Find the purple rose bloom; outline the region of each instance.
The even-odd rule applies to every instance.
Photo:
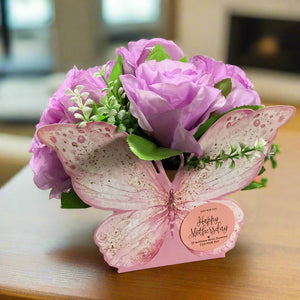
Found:
[[[42,115],[40,121],[36,127],[37,129],[43,126],[56,123],[79,123],[78,119],[74,118],[74,114],[67,110],[69,107],[74,106],[74,102],[70,101],[71,96],[66,96],[65,92],[67,88],[73,90],[79,85],[84,85],[82,92],[89,92],[89,98],[97,102],[104,95],[100,90],[107,87],[102,78],[92,76],[95,72],[99,71],[99,67],[95,67],[87,70],[79,70],[75,67],[69,71],[65,80],[54,95],[49,99],[48,106]],[[30,151],[34,154],[30,161],[30,165],[34,173],[34,183],[41,189],[47,189],[51,188],[50,198],[61,198],[61,192],[67,192],[71,187],[71,181],[69,177],[65,172],[61,163],[55,151],[49,148],[41,142],[35,134]],[[108,62],[108,71],[106,74],[107,79],[114,64],[114,62]]]
[[[56,152],[41,143],[36,134],[35,134],[30,151],[34,154],[33,155],[30,161],[30,165],[34,173],[34,181],[37,186],[41,189],[47,189],[52,188],[50,195],[50,198],[57,198],[60,193],[67,190],[71,187],[71,181],[69,177],[65,172],[61,163],[56,154]],[[65,114],[64,109],[61,103],[54,97],[49,100],[47,109],[43,113],[39,124],[36,125],[37,129],[43,126],[48,124],[59,123],[69,123],[69,120]]]
[[[193,136],[199,125],[205,122],[209,117],[210,113],[218,110],[224,106],[226,100],[222,95],[219,89],[214,88],[214,83],[210,75],[203,72],[194,65],[195,64],[169,60],[164,60],[160,62],[149,61],[142,64],[137,67],[135,76],[130,74],[120,76],[123,87],[131,103],[130,108],[131,114],[138,119],[139,126],[148,134],[156,140],[159,145],[177,150],[181,150],[185,152],[201,155],[202,152],[199,145]]]
[[[135,70],[141,63],[145,62],[150,53],[155,46],[159,43],[166,50],[172,60],[178,60],[184,57],[184,53],[173,41],[160,38],[155,38],[148,40],[144,39],[134,42],[128,42],[128,50],[124,47],[118,48],[116,51],[117,55],[121,55],[123,59],[123,66],[124,74],[135,74]]]
[[[217,110],[217,113],[222,113],[227,111],[235,107],[246,105],[260,105],[261,103],[258,93],[252,89],[254,87],[250,81],[246,76],[245,72],[237,66],[226,64],[220,61],[216,61],[208,57],[202,56],[195,56],[189,61],[197,67],[197,70],[203,74],[210,74],[215,84],[226,78],[231,78],[232,85],[232,89],[231,93],[227,97],[224,106]]]

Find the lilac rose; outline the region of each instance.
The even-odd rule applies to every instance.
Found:
[[[150,136],[154,138],[159,145],[177,150],[200,155],[202,152],[199,145],[193,136],[197,130],[200,124],[204,123],[209,117],[212,112],[219,110],[225,105],[226,100],[219,89],[214,88],[214,82],[210,75],[198,69],[195,64],[169,60],[165,60],[158,62],[152,60],[139,65],[136,70],[135,75],[129,74],[120,76],[121,81],[124,89],[130,102],[130,111],[132,115],[138,119],[139,126]]]
[[[135,70],[141,63],[145,62],[153,48],[159,43],[166,51],[169,55],[172,60],[178,60],[184,57],[184,53],[173,41],[160,38],[154,38],[149,40],[144,39],[134,42],[128,42],[128,50],[124,47],[118,48],[116,51],[117,55],[121,55],[123,59],[123,66],[124,74],[135,74]]]
[[[225,64],[220,61],[216,61],[211,58],[203,56],[195,56],[189,61],[197,67],[197,70],[203,74],[210,74],[215,84],[226,78],[230,78],[232,83],[232,90],[226,99],[225,105],[219,109],[218,109],[217,113],[222,113],[227,111],[235,107],[246,105],[260,105],[261,103],[260,98],[257,92],[252,89],[253,85],[247,77],[244,71],[238,67],[233,65]]]
[[[65,80],[54,95],[49,99],[48,106],[42,115],[40,121],[36,127],[37,129],[46,125],[58,123],[76,123],[80,121],[74,117],[74,114],[67,110],[69,107],[74,106],[74,102],[70,101],[71,96],[65,95],[66,89],[69,88],[73,90],[79,85],[85,86],[84,87],[81,92],[89,92],[89,98],[97,102],[104,94],[100,91],[107,86],[101,78],[93,76],[95,72],[99,71],[99,67],[95,67],[87,70],[79,70],[75,67],[69,71]],[[51,188],[50,198],[61,198],[61,192],[66,192],[72,187],[70,178],[65,172],[61,163],[55,151],[49,148],[41,142],[35,134],[30,151],[34,154],[33,155],[30,161],[30,165],[34,173],[34,183],[41,189],[47,189]],[[106,79],[108,79],[109,74],[115,62],[109,62],[107,65],[108,72],[106,74]]]

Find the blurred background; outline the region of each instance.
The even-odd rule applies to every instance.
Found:
[[[0,135],[0,186],[29,161],[30,155],[28,151],[35,128],[41,114],[46,107],[48,99],[57,89],[64,79],[66,72],[75,65],[81,69],[103,64],[109,59],[115,59],[115,48],[125,44],[129,41],[144,38],[161,37],[174,40],[189,57],[198,54],[206,55],[225,62],[241,66],[245,71],[259,93],[264,103],[275,103],[300,105],[300,1],[294,0],[152,0],[33,0],[0,0]]]

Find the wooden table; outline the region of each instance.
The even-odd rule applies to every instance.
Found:
[[[245,211],[246,219],[235,248],[228,252],[226,258],[164,267],[120,274],[106,264],[93,241],[93,233],[96,227],[108,213],[92,208],[85,210],[61,210],[59,200],[48,200],[48,192],[37,190],[32,181],[32,173],[28,166],[24,169],[0,191],[0,299],[10,296],[43,299],[300,299],[300,132],[281,130],[276,142],[281,145],[282,153],[278,158],[279,166],[275,171],[269,169],[266,174],[269,180],[268,188],[238,193],[230,197],[237,200]]]

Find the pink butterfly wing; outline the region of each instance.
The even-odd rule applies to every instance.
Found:
[[[88,123],[84,129],[72,124],[61,124],[46,126],[40,129],[38,133],[39,138],[47,145],[56,151],[67,173],[71,178],[73,187],[82,200],[92,206],[104,209],[114,209],[114,214],[101,223],[95,232],[94,238],[109,265],[116,267],[130,267],[137,264],[144,264],[151,260],[159,250],[164,240],[169,224],[167,201],[168,197],[169,181],[164,172],[157,173],[151,162],[143,161],[137,158],[130,150],[126,141],[127,133],[118,133],[115,126],[100,122]]]
[[[283,125],[293,116],[295,109],[289,106],[273,106],[256,111],[245,109],[236,110],[229,113],[220,118],[214,125],[209,128],[199,141],[204,153],[203,156],[208,155],[213,158],[220,154],[221,150],[225,150],[226,153],[230,153],[231,145],[237,146],[242,143],[252,147],[261,137],[267,142],[266,147],[269,150],[279,128]],[[258,174],[263,164],[265,155],[261,153],[260,157],[256,157],[252,160],[247,160],[247,158],[242,158],[235,160],[235,168],[229,169],[230,160],[224,163],[222,167],[216,169],[214,163],[207,164],[203,170],[199,167],[188,171],[186,167],[181,167],[178,171],[171,187],[176,191],[176,197],[180,205],[183,210],[188,210],[193,206],[195,207],[199,205],[205,200],[214,199],[237,191],[248,185]]]
[[[245,158],[235,160],[236,165],[234,169],[229,169],[230,161],[224,163],[222,167],[216,169],[213,163],[208,164],[203,170],[199,167],[188,171],[186,167],[182,166],[177,173],[171,187],[174,191],[175,207],[177,208],[176,219],[177,228],[180,228],[182,222],[189,212],[199,205],[209,202],[217,202],[227,206],[233,211],[235,222],[235,228],[229,239],[219,247],[210,251],[202,252],[192,252],[199,256],[208,255],[213,255],[226,252],[234,247],[237,237],[244,219],[244,213],[237,203],[231,200],[222,197],[241,189],[250,183],[257,175],[263,164],[265,155],[261,155],[249,161]],[[267,142],[266,147],[269,150],[279,128],[283,125],[291,118],[294,113],[294,108],[287,106],[276,106],[267,108],[257,111],[253,111],[248,109],[236,110],[225,115],[216,122],[202,137],[199,142],[203,150],[203,155],[208,155],[213,158],[217,156],[223,149],[228,154],[231,149],[231,145],[238,146],[241,142],[249,146],[254,146],[255,142],[261,138]]]
[[[161,206],[159,207],[154,207],[144,210],[123,212],[114,214],[101,223],[95,232],[94,238],[95,242],[99,247],[109,265],[119,268],[127,268],[141,264],[145,264],[151,260],[158,252],[165,238],[166,233],[169,227],[168,216],[168,211],[166,207]]]
[[[163,205],[167,202],[168,193],[159,182],[159,177],[166,175],[157,173],[151,162],[140,160],[131,152],[126,141],[127,134],[123,132],[118,132],[115,126],[102,122],[88,123],[86,127],[81,128],[74,124],[59,124],[46,126],[39,129],[38,136],[42,142],[55,150],[63,165],[66,172],[71,178],[73,187],[76,192],[83,201],[92,206],[103,209],[118,210],[131,210],[146,209],[153,206]]]

